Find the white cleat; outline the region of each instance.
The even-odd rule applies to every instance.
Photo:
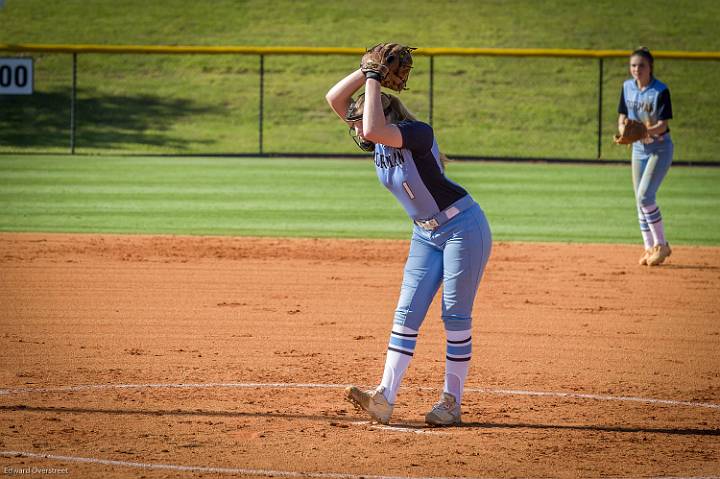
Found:
[[[350,386],[345,389],[346,399],[352,403],[355,407],[368,413],[372,419],[382,424],[388,424],[394,406],[388,402],[383,393],[385,388],[381,386],[373,390],[362,390],[354,386]]]
[[[444,391],[439,402],[435,404],[430,412],[426,414],[425,421],[427,424],[435,426],[449,426],[461,424],[461,409],[454,396]]]
[[[668,243],[662,245],[658,245],[654,246],[652,250],[650,255],[647,260],[647,266],[656,266],[662,264],[665,260],[665,259],[671,255],[672,251]]]

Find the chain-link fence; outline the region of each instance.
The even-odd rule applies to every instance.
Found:
[[[291,156],[360,156],[342,124],[325,104],[324,94],[337,81],[355,68],[361,49],[252,47],[134,47],[50,45],[0,45],[3,58],[33,57],[33,95],[0,95],[0,153],[39,153]],[[440,146],[452,158],[467,158],[614,161],[630,158],[627,149],[612,145],[620,88],[627,74],[627,51],[496,49],[417,49],[408,90],[398,94],[419,118],[433,124]],[[657,76],[670,86],[675,114],[671,128],[676,147],[676,162],[720,163],[713,146],[720,133],[720,94],[712,85],[719,74],[718,52],[655,52]]]

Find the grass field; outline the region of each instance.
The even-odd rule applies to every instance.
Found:
[[[715,21],[720,15],[720,2],[701,0],[691,3],[659,0],[649,12],[644,1],[628,1],[621,8],[645,12],[626,21],[619,19],[617,2],[606,0],[588,3],[565,0],[468,1],[434,2],[429,0],[396,3],[390,15],[385,2],[284,1],[218,1],[208,4],[183,0],[152,2],[7,0],[0,12],[0,43],[50,43],[251,45],[361,47],[391,39],[422,47],[505,47],[631,49],[643,43],[657,50],[720,50]],[[79,55],[79,80],[77,148],[83,153],[254,153],[258,152],[259,61],[257,56],[87,55]],[[521,156],[557,158],[595,158],[597,146],[598,61],[566,59],[457,58],[436,58],[433,121],[441,146],[449,155]],[[330,86],[357,65],[358,58],[341,56],[312,57],[276,56],[266,58],[264,148],[265,152],[355,152],[340,123],[331,115],[323,97]],[[36,93],[31,97],[0,97],[0,152],[66,152],[69,146],[70,55],[36,54]],[[677,161],[718,160],[714,146],[720,131],[720,94],[713,85],[720,72],[720,62],[666,61],[656,64],[657,75],[671,86],[675,115],[672,125]],[[627,77],[624,59],[604,61],[603,158],[628,158],[628,151],[610,146],[621,82]],[[428,119],[429,58],[419,57],[404,99],[420,118]]]
[[[367,161],[339,160],[204,158],[25,156],[0,155],[0,231],[84,232],[311,237],[408,238],[411,229],[407,216],[389,192],[379,185],[373,168]],[[629,166],[597,166],[456,162],[449,165],[448,175],[466,187],[488,214],[495,240],[638,243],[639,239]],[[720,220],[715,213],[720,202],[720,168],[672,168],[658,195],[670,241],[677,244],[720,245]]]
[[[70,56],[35,54],[35,94],[30,97],[0,96],[0,192],[0,229],[7,231],[48,231],[403,238],[408,234],[407,218],[393,199],[380,187],[366,162],[205,158],[118,157],[114,153],[254,153],[258,152],[259,60],[257,56],[79,55],[77,152],[104,156],[15,156],[14,152],[66,152],[69,146]],[[659,50],[720,50],[720,37],[713,35],[720,2],[701,0],[689,8],[682,2],[660,0],[652,10],[627,22],[617,21],[617,3],[607,0],[587,4],[565,0],[538,3],[530,0],[499,1],[399,2],[387,22],[387,4],[374,0],[361,5],[327,1],[217,1],[209,5],[185,0],[150,2],[8,0],[0,11],[0,43],[61,43],[318,46],[359,47],[390,39],[422,47],[518,47],[630,49],[642,43]],[[593,158],[596,154],[598,65],[595,60],[436,57],[434,125],[441,149],[451,155],[523,156],[558,158]],[[488,213],[497,240],[636,242],[638,238],[628,166],[604,167],[453,163],[449,173],[469,189]],[[273,56],[265,58],[264,152],[354,153],[358,151],[323,99],[328,87],[358,64],[352,56]],[[720,67],[719,62],[663,61],[656,66],[657,75],[671,86],[676,119],[672,122],[676,161],[716,160],[715,140],[720,134],[720,94],[714,86]],[[720,203],[718,170],[673,168],[659,195],[671,239],[688,244],[720,244],[720,224],[712,213]],[[629,159],[629,150],[611,145],[619,86],[626,76],[625,59],[604,61],[603,158]],[[428,118],[429,58],[418,56],[409,87],[401,96],[422,119]],[[626,8],[643,7],[643,2],[630,1]]]

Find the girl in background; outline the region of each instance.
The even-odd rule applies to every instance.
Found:
[[[632,147],[632,176],[640,227],[645,250],[639,260],[640,265],[656,266],[662,264],[672,251],[665,235],[662,215],[656,201],[656,194],[671,165],[674,147],[670,134],[668,122],[672,117],[672,106],[668,87],[654,76],[654,58],[647,47],[640,47],[630,55],[629,70],[632,78],[625,81],[622,87],[618,109],[618,127],[621,133],[626,118],[644,123],[648,131],[647,137],[634,143]]]

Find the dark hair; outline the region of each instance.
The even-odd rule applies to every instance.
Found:
[[[639,56],[647,60],[650,66],[651,74],[653,74],[654,66],[654,58],[649,49],[644,46],[640,46],[631,53],[630,57],[632,58],[634,56]]]

